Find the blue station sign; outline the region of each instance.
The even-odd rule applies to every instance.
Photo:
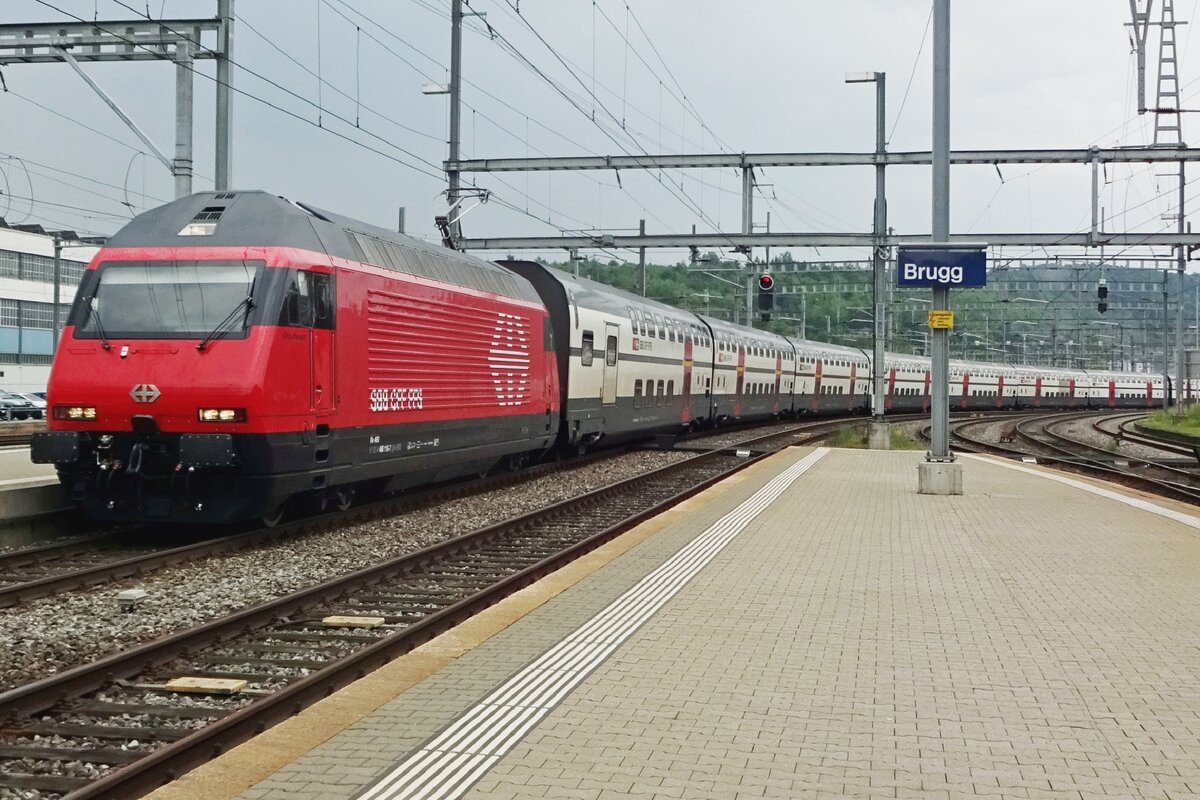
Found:
[[[946,288],[981,287],[986,285],[986,250],[975,248],[912,248],[898,248],[897,265],[897,285],[903,287],[925,287]]]

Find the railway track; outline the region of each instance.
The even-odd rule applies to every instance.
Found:
[[[836,426],[826,422],[767,433],[739,445],[754,452],[740,458],[724,447],[240,612],[4,693],[0,702],[0,785],[12,792],[36,790],[48,796],[127,798],[139,795],[294,713],[653,515],[786,445],[827,435]],[[168,683],[181,678],[234,681],[239,690],[229,695],[181,693]]]
[[[46,430],[46,423],[42,420],[28,420],[24,421],[10,421],[0,422],[0,447],[11,446],[28,446],[31,441],[31,437],[33,433]]]
[[[952,432],[962,448],[1018,458],[1032,456],[1039,461],[1068,471],[1090,475],[1148,492],[1200,505],[1200,478],[1192,471],[1154,460],[1133,458],[1077,439],[1058,430],[1062,426],[1090,417],[1097,412],[1070,412],[1049,414],[1036,414],[1016,423],[1012,431],[1022,444],[1015,447],[989,441],[965,433],[970,428],[984,423],[977,421],[957,424]],[[1114,419],[1111,415],[1105,419],[1093,421],[1092,430],[1111,436],[1116,435],[1104,427],[1103,423]]]
[[[1190,459],[1200,459],[1195,448],[1181,443],[1167,440],[1154,435],[1143,428],[1139,428],[1137,422],[1145,415],[1136,415],[1120,423],[1118,436],[1120,440],[1132,442],[1148,447],[1156,448],[1165,452]]]
[[[499,474],[468,482],[440,486],[368,503],[347,510],[322,513],[273,527],[264,527],[213,538],[209,532],[182,533],[176,530],[163,532],[152,526],[106,531],[92,537],[12,551],[0,555],[0,609],[26,601],[145,574],[167,567],[400,513],[424,505],[452,500],[473,493],[480,493],[539,478],[554,471],[617,457],[621,451],[609,451],[590,455],[580,460],[540,465],[517,472]],[[175,542],[186,541],[173,547],[164,546],[165,541]]]
[[[574,460],[534,466],[523,470],[424,490],[355,507],[346,511],[334,511],[301,519],[284,525],[239,532],[215,538],[203,533],[181,534],[175,531],[165,534],[152,527],[103,532],[97,536],[0,554],[0,609],[30,600],[142,575],[167,567],[379,518],[395,515],[414,508],[533,480],[552,472],[618,457],[624,451],[608,449]],[[848,423],[846,418],[759,426],[771,430],[747,436],[751,429],[710,433],[686,439],[681,448],[705,453],[713,447],[705,441],[733,436],[755,441],[777,438],[795,443],[817,441]],[[175,541],[186,540],[174,547],[164,547],[164,539]]]
[[[15,446],[28,446],[31,441],[31,433],[11,433],[0,430],[0,447]]]

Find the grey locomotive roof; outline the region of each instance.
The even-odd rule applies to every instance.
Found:
[[[304,204],[296,204],[261,190],[196,193],[143,213],[126,225],[109,240],[109,247],[177,246],[261,246],[288,247],[326,253],[332,256],[525,300],[537,301],[537,294],[527,282],[487,260],[424,243],[411,237]],[[180,235],[192,223],[214,223],[208,235]]]

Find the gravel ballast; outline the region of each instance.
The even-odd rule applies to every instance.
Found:
[[[637,451],[512,486],[403,513],[398,515],[157,571],[146,577],[44,599],[0,611],[0,672],[0,690],[5,690],[246,608],[415,550],[691,457],[685,453]],[[134,613],[125,613],[117,608],[116,593],[129,588],[146,589],[147,597]]]

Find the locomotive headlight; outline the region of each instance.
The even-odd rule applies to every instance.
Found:
[[[96,407],[72,406],[67,406],[55,405],[53,411],[53,415],[56,420],[85,421],[91,421],[96,419]]]
[[[246,419],[245,409],[239,408],[202,408],[198,410],[198,418],[200,422],[244,422]]]

